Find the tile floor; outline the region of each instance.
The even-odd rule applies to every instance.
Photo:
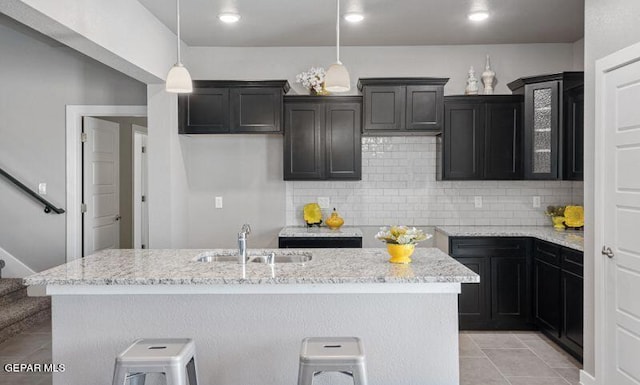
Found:
[[[579,369],[581,365],[574,359],[562,351],[544,336],[536,332],[464,332],[460,333],[460,385],[568,385],[579,384]],[[50,322],[46,322],[5,342],[0,345],[0,385],[51,385],[51,374],[13,374],[4,371],[4,363],[51,363],[51,333]]]
[[[460,385],[579,385],[579,372],[581,364],[558,347],[540,333],[536,332],[474,332],[466,331],[460,334]]]

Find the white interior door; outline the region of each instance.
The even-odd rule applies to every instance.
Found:
[[[600,208],[602,223],[596,223],[596,231],[600,231],[602,243],[595,246],[603,251],[596,250],[598,258],[603,258],[602,273],[604,291],[603,304],[600,309],[604,311],[603,354],[604,377],[600,380],[602,384],[640,385],[640,190],[640,44],[634,60],[613,54],[610,60],[623,59],[618,63],[608,62],[609,70],[599,71],[597,97],[599,111],[597,129],[601,133],[602,164],[596,166],[597,179],[602,196],[597,198],[596,207]]]
[[[83,117],[83,131],[87,137],[83,147],[83,197],[86,211],[83,215],[83,255],[88,256],[99,250],[110,248],[119,248],[120,221],[119,206],[119,132],[120,128],[119,124],[99,119],[88,117]]]
[[[133,125],[134,131],[134,154],[133,158],[134,164],[134,187],[133,191],[134,212],[133,216],[134,238],[134,248],[138,249],[145,248],[149,248],[148,235],[147,173],[147,134],[136,129],[137,125]]]

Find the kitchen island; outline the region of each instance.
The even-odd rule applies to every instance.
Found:
[[[217,262],[198,262],[198,257],[234,254],[236,250],[107,250],[26,278],[31,292],[39,291],[52,297],[53,363],[65,363],[66,371],[54,374],[53,385],[110,384],[115,356],[137,338],[191,337],[196,342],[199,379],[202,384],[296,384],[300,341],[310,336],[359,336],[365,344],[369,384],[458,384],[458,295],[461,283],[478,282],[480,277],[436,248],[416,249],[411,265],[394,265],[387,262],[388,256],[385,249],[326,249],[250,250],[249,255],[261,255],[274,252],[281,256],[312,256],[308,262],[269,264],[249,262],[244,270],[237,261]],[[330,376],[318,376],[315,384],[329,383]]]

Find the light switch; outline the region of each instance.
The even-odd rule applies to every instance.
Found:
[[[480,196],[475,196],[474,199],[475,208],[482,208],[483,203],[482,201],[482,197]]]
[[[38,187],[38,191],[40,195],[46,195],[47,193],[47,184],[43,182],[44,183],[39,183]]]
[[[216,209],[220,209],[223,208],[223,197],[219,196],[216,196],[215,199],[215,207]]]
[[[325,209],[330,208],[330,198],[328,197],[318,197],[317,200],[317,202],[320,207],[320,208]]]
[[[536,208],[540,208],[541,204],[541,200],[540,196],[534,196],[533,199],[533,207]]]

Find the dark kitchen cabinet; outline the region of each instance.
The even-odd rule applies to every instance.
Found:
[[[178,95],[179,134],[276,133],[282,132],[282,120],[283,96],[289,89],[288,81],[193,81],[193,93]]]
[[[284,180],[361,180],[361,134],[362,98],[358,96],[346,97],[326,97],[293,96],[285,98]]]
[[[563,179],[570,180],[583,180],[584,170],[584,87],[580,86],[570,90],[565,93],[565,127],[564,137],[566,138],[565,143],[564,155],[565,163]]]
[[[518,95],[494,95],[490,96],[445,96],[445,123],[443,132],[437,141],[437,177],[442,180],[516,180],[522,178],[522,143],[523,137],[522,114],[523,97]]]
[[[524,95],[524,109],[525,113],[524,130],[524,179],[542,179],[546,180],[563,179],[572,179],[577,180],[582,178],[582,163],[583,145],[582,141],[583,121],[583,90],[584,76],[583,72],[565,72],[557,74],[522,78],[507,84],[514,94]]]
[[[362,237],[279,237],[279,248],[362,248]]]
[[[473,325],[485,325],[491,322],[491,309],[490,305],[491,287],[491,282],[482,278],[479,284],[462,284],[462,292],[459,296],[459,320],[461,327],[473,328]],[[480,276],[485,278],[490,276],[489,257],[460,257],[455,259]]]
[[[530,249],[531,239],[523,238],[468,237],[451,237],[450,242],[450,252],[451,256],[480,275],[480,284],[463,284],[461,293],[459,297],[459,317],[460,329],[490,330],[495,329],[530,329],[534,326],[530,323],[530,304],[531,286],[530,274],[531,268]]]
[[[433,135],[441,132],[443,125],[443,102],[444,86],[449,78],[360,78],[358,84],[358,89],[363,93],[363,134],[368,135],[384,136],[399,135]]]
[[[580,360],[582,359],[583,335],[583,253],[575,250],[556,245],[536,239],[534,249],[535,266],[534,273],[534,311],[536,322],[542,331],[571,354]]]

